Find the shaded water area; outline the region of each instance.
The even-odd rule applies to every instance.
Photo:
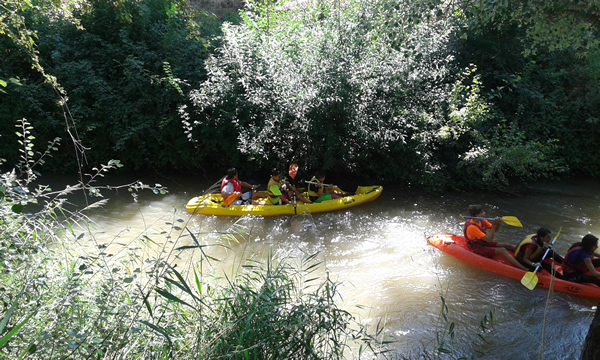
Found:
[[[544,323],[545,327],[543,358],[558,359],[578,359],[593,314],[590,310],[598,301],[555,292],[552,301],[547,304],[548,291],[543,289],[529,290],[516,281],[464,264],[427,245],[427,236],[439,233],[462,234],[461,214],[465,215],[468,204],[483,204],[490,217],[510,215],[518,217],[523,224],[523,229],[504,225],[496,236],[497,241],[516,243],[542,226],[550,228],[555,234],[562,225],[562,231],[554,247],[561,254],[588,232],[600,236],[599,215],[600,183],[592,180],[550,182],[515,190],[511,195],[467,192],[438,195],[396,190],[385,186],[382,196],[374,202],[343,211],[321,214],[266,218],[258,217],[236,218],[190,215],[185,212],[185,203],[211,184],[189,180],[161,181],[171,192],[164,196],[142,196],[136,204],[127,196],[114,197],[105,207],[90,214],[96,228],[96,239],[85,246],[116,254],[137,246],[132,239],[147,233],[158,251],[170,252],[173,247],[194,244],[185,227],[205,244],[222,241],[208,233],[229,231],[237,223],[248,229],[250,237],[228,242],[230,249],[214,248],[206,251],[222,261],[220,271],[227,273],[244,259],[266,260],[271,252],[291,260],[318,252],[332,280],[339,283],[344,307],[360,321],[374,328],[381,319],[387,334],[397,339],[392,347],[402,354],[415,356],[424,349],[437,349],[436,332],[444,327],[441,294],[448,307],[448,320],[455,323],[456,340],[449,359],[481,352],[480,359],[537,359]],[[199,252],[181,251],[171,262],[183,265],[200,259]],[[495,323],[486,334],[480,330],[480,323],[492,310]]]

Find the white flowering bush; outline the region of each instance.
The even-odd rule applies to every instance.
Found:
[[[225,24],[222,46],[207,63],[208,80],[189,94],[194,109],[182,109],[185,128],[191,138],[204,127],[233,126],[238,133],[238,150],[265,164],[293,160],[306,167],[332,169],[339,171],[375,173],[382,177],[410,174],[413,179],[425,183],[445,172],[447,165],[437,154],[448,147],[465,147],[464,137],[471,124],[487,116],[486,104],[480,100],[478,84],[473,81],[474,68],[464,72],[454,66],[454,58],[449,44],[456,27],[453,17],[445,15],[443,6],[426,1],[355,0],[349,1],[324,0],[297,7],[261,6],[251,2],[242,14],[243,22],[239,25]],[[461,85],[467,79],[470,86]]]

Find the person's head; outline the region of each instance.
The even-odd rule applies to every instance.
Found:
[[[476,217],[483,217],[486,215],[484,210],[482,206],[480,205],[469,205],[468,212],[469,212],[469,216]]]
[[[582,249],[586,252],[591,254],[592,253],[597,249],[598,245],[598,238],[595,236],[591,234],[587,234],[582,238],[581,245]]]
[[[275,168],[273,168],[271,172],[271,176],[275,181],[279,181],[282,173],[281,172],[279,169]]]
[[[233,179],[237,174],[238,176],[238,172],[236,168],[231,168],[227,170],[227,179],[229,180]]]
[[[320,170],[320,171],[317,172],[315,176],[320,182],[324,182],[325,180],[326,175],[325,172]]]
[[[546,243],[550,242],[551,238],[551,231],[545,228],[541,227],[542,228],[539,228],[536,235],[537,241],[539,243]]]

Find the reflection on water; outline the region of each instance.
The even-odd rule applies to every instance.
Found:
[[[202,183],[181,191],[166,182],[172,193],[161,197],[143,197],[138,204],[125,197],[111,201],[108,206],[90,215],[99,231],[90,248],[101,245],[104,251],[119,256],[127,248],[147,252],[139,256],[149,259],[170,252],[172,263],[184,265],[201,259],[197,249],[173,250],[199,243],[212,246],[204,249],[219,261],[223,271],[230,272],[244,259],[265,260],[271,252],[292,259],[319,252],[333,281],[340,282],[344,306],[362,322],[375,327],[380,319],[384,319],[387,332],[398,340],[394,347],[404,354],[415,354],[424,349],[436,349],[436,331],[443,328],[441,294],[448,305],[448,320],[456,324],[456,352],[450,357],[469,356],[476,351],[484,352],[482,359],[514,358],[528,359],[537,357],[545,317],[544,358],[577,359],[592,317],[587,310],[598,302],[555,292],[552,302],[546,307],[547,291],[540,289],[530,291],[517,282],[464,264],[427,245],[426,238],[435,233],[462,233],[460,214],[464,215],[469,204],[484,204],[489,216],[517,215],[524,228],[503,226],[497,237],[498,241],[516,243],[542,225],[556,231],[562,226],[562,232],[554,247],[560,253],[565,253],[569,246],[588,232],[600,235],[598,202],[600,186],[595,181],[563,182],[539,184],[534,188],[517,190],[513,195],[476,193],[429,195],[399,192],[386,188],[379,200],[345,211],[322,214],[300,214],[293,217],[264,218],[260,217],[228,218],[189,216],[185,211],[185,203],[202,190]],[[496,323],[484,333],[480,327],[481,320],[492,311]],[[239,233],[234,239],[223,234],[231,231]],[[144,249],[141,243],[153,244],[152,250]],[[487,342],[479,340],[478,334],[482,334]]]

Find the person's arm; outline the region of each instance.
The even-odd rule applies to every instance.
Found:
[[[527,266],[531,266],[535,267],[537,266],[541,266],[541,264],[537,262],[535,262],[535,259],[532,259],[531,256],[533,253],[532,249],[528,247],[526,249],[525,247],[522,263]]]
[[[244,187],[249,188],[253,190],[257,189],[256,188],[256,185],[253,185],[246,182],[240,181],[241,186]]]
[[[495,228],[491,228],[487,234],[485,236],[481,237],[481,240],[489,243],[494,242],[494,239],[496,231]]]
[[[496,217],[492,222],[492,228],[494,228],[496,233],[497,232],[500,230],[500,226],[503,222],[502,218],[498,217]]]
[[[319,196],[323,195],[324,189],[323,183],[322,185],[320,182],[318,186],[317,184],[317,190],[318,188],[317,192],[318,196]]]
[[[286,186],[291,190],[295,192],[297,191],[296,187],[291,184],[292,183],[286,182]]]
[[[488,233],[480,239],[482,240],[489,243],[494,242],[494,239],[495,235],[499,228],[500,222],[503,221],[499,218],[495,218],[493,222],[492,221],[491,226]],[[484,221],[486,220],[481,220]]]
[[[592,276],[599,277],[600,277],[600,272],[596,271],[592,263],[592,261],[590,257],[586,257],[584,260],[584,264],[585,264],[588,270],[592,275]]]

